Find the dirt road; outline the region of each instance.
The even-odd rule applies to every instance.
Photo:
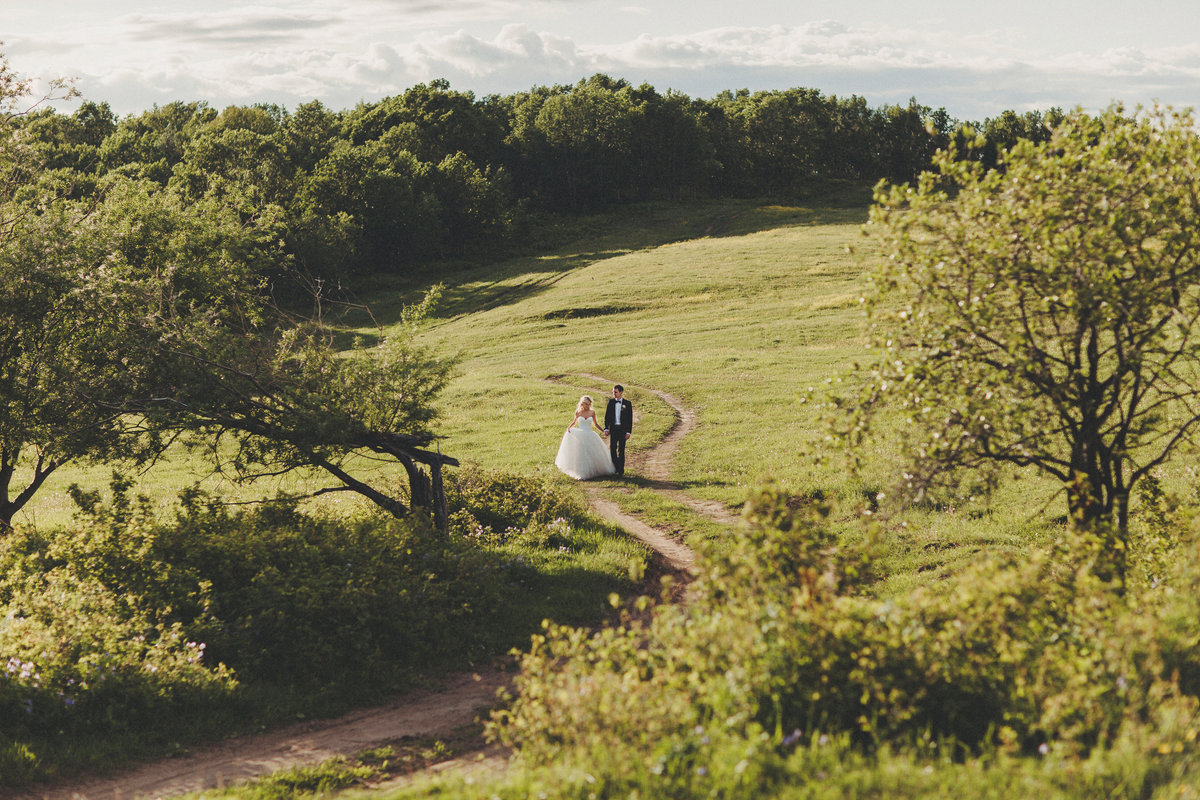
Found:
[[[32,792],[13,796],[13,800],[135,800],[139,798],[160,798],[239,783],[259,776],[357,753],[408,737],[444,737],[482,717],[495,702],[498,690],[511,684],[512,674],[499,668],[453,674],[439,688],[413,692],[385,706],[359,710],[333,720],[306,722],[257,736],[229,740],[197,750],[191,754],[134,767],[120,775],[38,788]],[[676,421],[662,441],[652,449],[630,457],[629,471],[645,478],[652,487],[719,521],[732,523],[737,519],[722,506],[689,498],[669,481],[673,463],[683,438],[696,427],[696,415],[673,396],[650,389],[676,411]],[[667,571],[686,574],[695,565],[695,555],[690,549],[626,513],[597,486],[587,486],[589,500],[596,513],[615,522],[655,550]]]

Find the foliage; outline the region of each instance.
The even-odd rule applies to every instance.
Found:
[[[569,85],[539,86],[510,95],[478,98],[439,79],[413,86],[400,94],[338,112],[312,102],[290,111],[266,103],[213,109],[202,102],[177,101],[117,120],[104,102],[87,102],[69,117],[45,108],[16,121],[46,170],[60,171],[76,194],[90,194],[89,185],[106,176],[149,180],[189,198],[218,197],[246,212],[275,205],[286,212],[285,241],[289,257],[327,281],[371,273],[414,274],[430,263],[452,257],[489,261],[521,244],[520,231],[528,210],[553,213],[598,209],[647,200],[763,196],[794,199],[831,180],[912,180],[959,125],[943,111],[919,105],[868,107],[863,97],[832,97],[812,88],[726,92],[706,100],[598,74]],[[986,146],[970,156],[993,164],[997,148],[1041,133],[1041,114],[1007,112],[973,127],[987,138]]]
[[[28,85],[0,61],[0,526],[6,526],[60,465],[75,458],[144,461],[159,451],[160,439],[140,436],[139,423],[113,411],[136,384],[155,374],[159,354],[132,333],[143,319],[202,315],[207,325],[226,317],[232,307],[251,315],[245,304],[275,253],[259,222],[271,214],[232,215],[230,206],[204,201],[181,202],[178,197],[118,175],[80,175],[97,167],[103,144],[118,133],[108,107],[85,103],[72,118],[59,118],[50,110],[34,111],[39,102],[30,98]],[[183,109],[171,108],[159,115],[175,119]],[[51,92],[65,88],[55,81]]]
[[[311,494],[354,491],[398,517],[418,508],[432,515],[444,529],[444,504],[440,493],[442,465],[457,463],[453,458],[424,449],[437,438],[430,426],[436,415],[435,399],[448,380],[454,362],[414,343],[414,334],[439,295],[435,286],[420,303],[404,309],[404,323],[369,347],[359,340],[345,352],[336,345],[335,330],[319,318],[295,321],[275,308],[264,324],[238,323],[217,328],[192,318],[150,321],[145,330],[169,355],[168,375],[174,379],[173,393],[165,397],[159,392],[130,399],[121,410],[140,413],[203,444],[216,467],[243,481],[305,469],[326,473],[337,482]],[[374,459],[402,465],[408,477],[408,504],[388,486],[354,477],[351,462],[364,452]],[[418,464],[431,468],[428,477]]]
[[[447,498],[451,513],[452,532],[460,536],[480,538],[490,541],[500,541],[509,529],[523,529],[530,525],[544,525],[558,519],[581,521],[587,512],[578,499],[544,479],[484,469],[476,464],[468,464],[450,475],[447,482]]]
[[[144,420],[121,415],[127,397],[145,393],[159,395],[172,393],[179,374],[164,374],[171,343],[146,339],[147,324],[166,325],[186,320],[193,330],[211,331],[213,327],[256,314],[258,272],[271,257],[269,220],[242,221],[223,206],[208,202],[184,203],[143,183],[113,180],[94,204],[52,198],[21,206],[0,245],[0,394],[0,524],[7,523],[57,467],[73,459],[143,462],[162,450],[161,430],[144,437]],[[31,476],[24,485],[14,485],[15,470],[27,465]]]
[[[970,489],[962,470],[1033,466],[1066,487],[1072,520],[1084,526],[1113,525],[1111,551],[1117,574],[1124,573],[1130,491],[1184,443],[1193,441],[1200,422],[1200,392],[1195,379],[1200,360],[1196,321],[1200,318],[1200,234],[1193,222],[1198,213],[1200,145],[1190,115],[1158,110],[1129,117],[1117,106],[1096,117],[1074,111],[1042,142],[1021,141],[1005,154],[1000,170],[958,158],[953,148],[940,154],[917,186],[879,187],[868,230],[878,230],[885,252],[873,279],[879,359],[871,368],[866,393],[851,400],[850,443],[857,448],[882,408],[898,408],[907,422],[901,435],[909,463],[902,488],[910,499],[930,490]]]
[[[160,621],[153,608],[130,608],[128,600],[78,563],[28,570],[17,568],[7,547],[3,556],[9,561],[0,609],[0,654],[5,661],[0,678],[0,774],[7,785],[54,773],[58,768],[105,764],[182,733],[199,738],[228,723],[228,714],[237,707],[237,683],[229,670],[206,653],[205,642],[193,640],[180,624]]]
[[[1112,787],[1133,776],[1118,765],[1131,751],[1145,763],[1143,790],[1165,780],[1200,729],[1194,688],[1176,681],[1180,665],[1200,658],[1196,598],[1200,564],[1188,558],[1163,589],[1130,600],[1097,580],[1086,565],[1093,549],[1085,542],[1016,561],[983,563],[948,581],[886,602],[863,594],[870,543],[832,545],[819,506],[789,510],[786,498],[769,491],[754,500],[751,532],[725,555],[708,561],[687,606],[658,606],[646,625],[632,619],[595,633],[550,625],[523,660],[517,698],[493,723],[494,735],[518,747],[522,764],[570,764],[551,796],[571,796],[584,785],[596,796],[744,796],[780,793],[789,782],[803,783],[816,767],[831,777],[861,756],[887,762],[893,751],[945,763],[954,758],[1053,759],[1068,763],[1094,758],[1118,774],[1098,780]],[[774,568],[781,553],[790,554],[786,565]]]
[[[114,476],[108,500],[95,491],[71,490],[81,511],[74,524],[60,529],[19,528],[0,543],[0,760],[4,785],[162,750],[166,742],[188,742],[304,714],[323,713],[379,698],[445,668],[484,661],[527,637],[548,614],[570,621],[594,620],[607,593],[628,590],[629,547],[612,532],[599,532],[562,490],[495,473],[474,485],[522,487],[501,509],[480,510],[512,532],[509,542],[497,545],[476,537],[432,537],[424,518],[351,515],[336,519],[303,514],[290,502],[274,502],[235,512],[202,492],[186,491],[174,519],[165,518],[121,476]],[[572,511],[580,516],[539,521],[534,516]]]
[[[590,624],[612,613],[605,601],[612,593],[629,593],[644,574],[648,550],[617,527],[593,518],[575,492],[556,480],[487,469],[471,463],[450,473],[446,484],[451,535],[475,544],[502,559],[501,571],[506,581],[505,602],[501,608],[502,626],[513,633],[512,645],[523,644],[546,618],[570,624]]]
[[[415,670],[456,658],[481,656],[490,651],[489,618],[499,604],[498,564],[458,539],[424,544],[428,535],[418,520],[396,521],[368,518],[337,522],[305,516],[281,502],[234,514],[203,495],[189,493],[175,522],[159,521],[144,499],[128,497],[129,483],[116,480],[111,503],[104,504],[96,493],[78,493],[84,514],[73,529],[43,536],[19,531],[5,550],[6,576],[0,587],[9,587],[26,576],[66,569],[99,582],[118,599],[125,615],[147,614],[158,625],[182,625],[192,638],[206,642],[208,658],[228,665],[242,681],[277,684],[343,693],[358,685],[374,695],[402,684]]]

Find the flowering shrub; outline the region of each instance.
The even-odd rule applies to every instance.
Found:
[[[179,624],[155,623],[148,615],[128,612],[123,601],[100,582],[63,565],[40,575],[25,576],[0,608],[0,746],[0,773],[6,782],[34,776],[40,768],[36,760],[43,747],[62,747],[86,734],[97,739],[159,729],[164,718],[185,719],[194,729],[204,729],[206,721],[231,705],[237,685],[227,667],[205,661],[205,644],[190,639]],[[103,748],[94,757],[104,756]]]
[[[467,465],[446,477],[446,491],[451,513],[451,530],[458,535],[500,544],[529,525],[544,525],[558,519],[570,522],[582,516],[586,511],[575,498],[545,479],[487,470],[475,465]]]
[[[789,508],[788,499],[766,490],[750,506],[751,529],[725,553],[709,553],[688,604],[658,607],[648,623],[632,620],[594,632],[549,624],[523,660],[517,699],[493,720],[491,734],[518,748],[527,763],[569,763],[602,781],[588,788],[599,796],[622,796],[631,786],[658,796],[747,796],[770,789],[792,750],[835,740],[862,752],[938,746],[960,755],[996,749],[1014,756],[1075,758],[1122,743],[1148,762],[1191,749],[1200,727],[1193,687],[1178,676],[1200,664],[1200,564],[1180,565],[1160,592],[1131,599],[1094,577],[1087,559],[1094,550],[1087,542],[1032,554],[1019,562],[984,562],[956,577],[899,597],[879,600],[863,591],[872,582],[870,540],[847,544],[829,535],[821,507]]]

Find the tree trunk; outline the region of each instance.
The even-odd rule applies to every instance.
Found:
[[[431,472],[431,481],[433,512],[435,523],[439,530],[448,532],[448,507],[444,487],[442,469],[442,464],[438,462],[430,464]]]
[[[410,504],[414,508],[430,509],[430,499],[431,491],[428,478],[425,473],[414,460],[406,458],[401,461],[404,466],[408,476],[410,491]]]
[[[367,484],[355,479],[335,464],[321,459],[316,459],[312,463],[326,470],[342,481],[344,485],[367,498],[396,517],[401,518],[407,516],[408,508],[398,500],[382,493]]]
[[[0,534],[12,529],[12,518],[29,502],[50,475],[62,462],[53,460],[46,462],[43,454],[39,452],[37,461],[33,468],[33,475],[28,485],[14,499],[10,499],[9,491],[11,487],[11,482],[15,472],[17,459],[15,454],[5,452],[0,459]]]
[[[1096,537],[1099,541],[1101,549],[1094,570],[1095,574],[1103,580],[1117,582],[1121,592],[1125,592],[1126,582],[1128,538],[1128,494],[1110,490],[1108,498],[1098,498],[1092,488],[1094,484],[1085,473],[1077,470],[1073,481],[1067,485],[1069,509],[1072,529],[1079,533]],[[1115,512],[1117,519],[1113,520],[1115,503],[1117,507]]]
[[[1121,593],[1125,592],[1129,549],[1129,494],[1127,490],[1115,493],[1116,515],[1116,522],[1114,534],[1116,550],[1114,557]]]

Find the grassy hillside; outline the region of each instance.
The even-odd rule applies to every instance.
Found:
[[[796,401],[807,388],[837,374],[861,346],[861,315],[858,305],[859,268],[845,248],[856,240],[863,209],[747,208],[645,209],[637,221],[681,234],[677,241],[649,247],[610,248],[510,265],[506,274],[456,284],[454,311],[490,294],[496,299],[445,320],[429,333],[448,347],[463,350],[463,371],[447,398],[447,431],[468,457],[522,469],[546,469],[581,391],[603,398],[613,380],[627,385],[641,419],[632,447],[644,447],[669,423],[664,408],[636,387],[655,387],[677,395],[700,412],[703,426],[685,448],[678,477],[702,496],[740,503],[748,485],[770,474],[795,482],[822,480],[795,460],[796,446],[813,423]],[[510,426],[503,419],[519,411],[516,446],[502,431]],[[550,376],[565,376],[568,386],[546,382]],[[609,381],[584,380],[581,375],[605,376]],[[688,229],[700,232],[695,238],[681,238]]]
[[[547,256],[510,262],[501,268],[453,276],[440,317],[425,335],[438,346],[461,355],[461,372],[444,397],[446,451],[490,466],[556,475],[552,458],[580,393],[603,400],[614,381],[625,384],[641,418],[630,446],[636,451],[652,444],[671,423],[671,411],[642,386],[668,391],[699,411],[700,428],[685,441],[674,477],[690,494],[739,507],[750,489],[771,478],[790,490],[841,498],[849,506],[887,486],[893,466],[888,450],[877,452],[865,485],[849,481],[840,457],[825,444],[819,404],[803,401],[811,388],[819,399],[827,383],[850,378],[852,364],[865,356],[865,318],[858,299],[863,288],[866,195],[858,191],[807,205],[705,204],[689,206],[647,206],[590,222],[571,245]],[[972,508],[915,512],[911,525],[893,528],[889,543],[896,587],[908,585],[927,573],[950,574],[985,547],[1024,547],[1045,533],[1047,519],[1061,513],[1053,488],[1028,475],[988,503]],[[622,502],[654,519],[687,531],[687,513],[641,491],[635,475]],[[379,287],[369,295],[378,320],[413,298],[414,287]]]
[[[373,316],[347,320],[365,338],[394,323],[401,307],[437,279],[447,284],[443,302],[424,337],[443,351],[460,355],[460,370],[443,399],[444,451],[484,466],[561,478],[551,462],[579,395],[586,392],[602,402],[614,382],[624,383],[639,415],[632,451],[652,445],[672,424],[671,409],[643,388],[667,390],[698,411],[701,427],[685,441],[674,476],[691,494],[738,507],[750,488],[772,478],[789,489],[856,501],[888,485],[889,452],[874,453],[876,475],[864,485],[848,483],[842,463],[824,444],[817,404],[801,402],[809,390],[849,375],[851,365],[864,355],[865,318],[860,307],[867,191],[858,189],[789,207],[748,202],[642,206],[575,222],[568,228],[538,232],[559,242],[545,254],[410,283],[380,278],[357,289]],[[930,570],[947,574],[982,547],[1026,544],[1044,525],[1044,513],[1061,513],[1050,488],[1030,478],[984,507],[922,516],[920,524],[895,530],[892,552],[901,585]],[[60,469],[20,522],[64,522],[71,510],[63,489],[73,481],[96,487],[106,483],[111,469],[101,466]],[[173,500],[174,488],[196,479],[194,467],[182,454],[143,478],[140,488],[153,496]],[[635,475],[622,502],[685,531],[688,513],[641,492]],[[208,480],[209,490],[233,498],[274,492],[277,486],[234,487]],[[341,497],[323,502],[353,504],[359,501]]]
[[[772,478],[786,490],[841,498],[843,519],[885,486],[895,463],[886,444],[865,457],[871,468],[861,481],[852,479],[824,439],[819,403],[802,402],[808,393],[845,377],[865,351],[865,320],[859,304],[863,269],[865,195],[851,193],[810,206],[766,206],[752,203],[642,206],[553,233],[561,243],[541,256],[444,276],[446,300],[423,335],[429,343],[460,356],[460,370],[443,399],[443,449],[467,463],[551,479],[570,491],[582,490],[552,467],[555,451],[580,393],[603,399],[613,382],[623,382],[640,415],[631,447],[636,451],[653,445],[671,425],[673,411],[647,389],[665,390],[698,411],[700,427],[685,440],[673,478],[691,494],[738,507],[755,487]],[[1067,686],[1049,693],[1064,709],[1105,707],[1087,692],[1103,693],[1110,660],[1118,671],[1135,662],[1142,629],[1110,625],[1098,593],[1056,596],[1045,587],[1074,591],[1074,582],[1043,558],[1022,571],[989,572],[974,565],[982,552],[1029,549],[1058,533],[1064,503],[1054,487],[1030,475],[1017,475],[997,496],[966,508],[918,508],[882,530],[885,564],[872,563],[887,579],[873,596],[832,600],[788,635],[776,636],[764,616],[775,585],[718,598],[721,614],[667,609],[653,647],[635,639],[626,653],[619,636],[593,653],[564,633],[544,664],[531,655],[530,681],[565,681],[554,697],[581,698],[596,677],[587,665],[631,662],[658,648],[676,665],[728,652],[739,669],[713,668],[715,692],[741,713],[750,694],[723,684],[757,656],[800,669],[817,653],[846,658],[846,675],[876,677],[883,698],[898,679],[913,679],[912,697],[928,689],[905,655],[945,664],[948,705],[980,688],[1007,687],[1013,663],[1034,671],[1018,679],[1024,685]],[[1151,770],[1175,769],[1174,762],[1144,767],[1146,752],[1166,753],[1155,739],[1120,741],[1080,779],[1072,754],[1045,766],[1013,748],[964,763],[931,740],[911,752],[867,758],[847,739],[828,744],[822,735],[787,755],[796,797],[812,796],[799,776],[841,773],[839,788],[856,786],[869,796],[1011,796],[1023,786],[1064,788],[1061,796],[1124,796],[1108,788],[1166,782]],[[599,481],[606,493],[647,518],[702,537],[728,533],[689,518],[691,513],[652,493],[635,474],[622,481]],[[753,748],[737,736],[722,744],[691,724],[670,758],[679,757],[681,781],[697,777],[692,760],[704,767],[743,764]],[[644,732],[643,711],[673,708],[648,678],[642,696],[623,684],[599,695],[628,700],[626,729],[595,725],[595,742],[632,741]],[[376,281],[359,292],[385,330],[432,281]],[[1064,654],[1023,661],[1030,642],[1051,631],[1046,622],[1075,602],[1085,613]],[[497,796],[533,796],[530,786],[573,786],[572,764],[558,764]],[[1195,740],[1194,715],[1182,723],[1134,728],[1135,734]],[[187,459],[179,459],[147,489],[166,499],[173,481],[187,481]],[[1172,637],[1174,620],[1195,619],[1191,604],[1165,612],[1159,636]],[[103,482],[107,472],[98,468],[56,475],[57,481]],[[564,724],[574,732],[587,701],[564,704]],[[783,687],[808,687],[815,676],[780,672]],[[691,707],[690,682],[678,682],[679,720]],[[349,322],[365,338],[379,330],[365,317]],[[737,624],[732,599],[743,595],[746,625]],[[573,585],[578,577],[550,566],[545,572]],[[975,639],[959,634],[963,621],[982,626]],[[61,515],[48,495],[35,513]],[[731,651],[736,635],[762,632]],[[791,539],[768,553],[798,552]],[[1012,620],[994,613],[1011,599]],[[993,639],[1009,663],[990,656]],[[583,665],[576,686],[570,665]],[[479,796],[470,785],[458,796]],[[791,641],[797,651],[774,651]]]

